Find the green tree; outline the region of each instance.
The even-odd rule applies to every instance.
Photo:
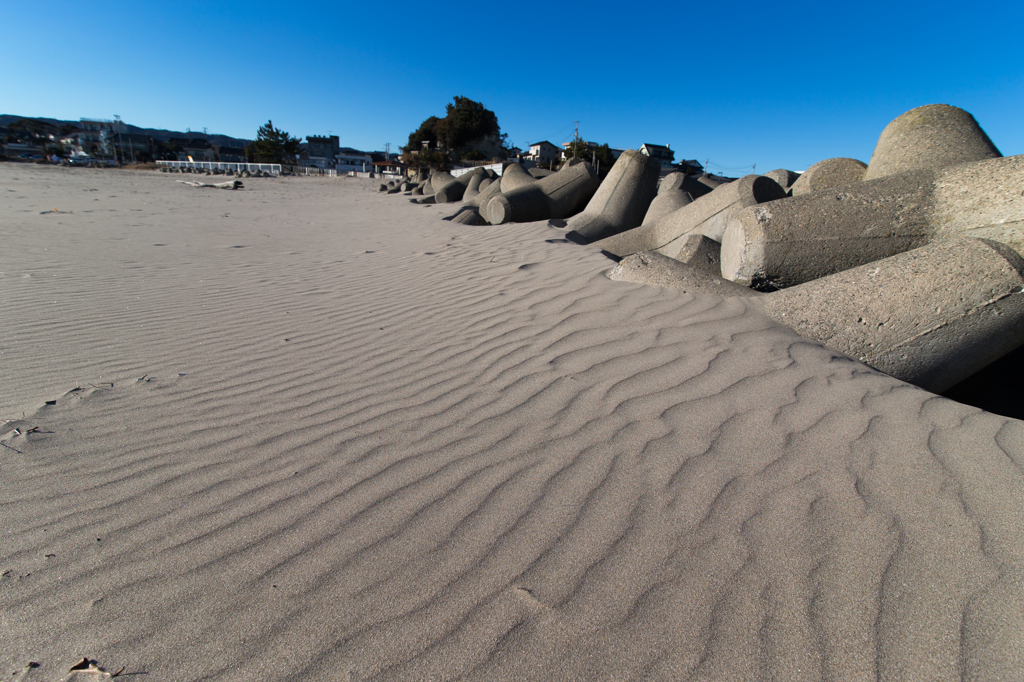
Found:
[[[575,151],[575,156],[593,164],[599,171],[602,176],[606,175],[614,163],[615,159],[607,143],[596,146],[589,146],[585,141],[577,139],[570,143],[565,152],[566,158],[573,158]]]
[[[407,151],[419,151],[423,146],[422,142],[428,142],[430,146],[435,146],[438,140],[435,129],[440,120],[437,116],[431,116],[422,122],[418,129],[409,135],[408,142]]]
[[[450,152],[470,151],[476,148],[475,142],[485,137],[493,136],[502,144],[507,143],[507,137],[502,136],[496,115],[482,104],[465,97],[455,96],[452,103],[446,104],[446,117],[441,119],[433,115],[424,120],[418,128],[410,134],[403,158],[406,162],[435,165],[436,154],[426,154],[423,143],[427,141],[428,147],[435,148],[440,143]]]
[[[448,149],[458,149],[471,142],[490,135],[500,136],[500,129],[496,115],[482,104],[464,97],[455,96],[452,104],[446,105],[446,117],[439,122],[436,132],[439,140],[443,141]]]
[[[256,141],[251,145],[254,158],[256,162],[265,163],[294,164],[296,155],[300,150],[300,140],[290,136],[287,132],[273,127],[272,120],[268,120],[268,123],[259,128]]]

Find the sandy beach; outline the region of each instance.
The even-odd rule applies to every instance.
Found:
[[[804,339],[761,314],[754,301],[610,281],[611,261],[544,222],[476,227],[440,220],[456,210],[376,193],[376,180],[248,177],[239,192],[187,187],[168,174],[2,163],[0,167],[0,363],[0,609],[0,675],[13,680],[103,679],[68,671],[85,656],[110,673],[138,680],[1021,680],[1024,672],[1024,423],[934,396]]]

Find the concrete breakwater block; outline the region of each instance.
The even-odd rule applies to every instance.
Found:
[[[430,189],[430,194],[435,194],[443,187],[449,183],[455,181],[455,178],[450,173],[443,171],[435,171],[430,177],[429,185]]]
[[[1024,258],[1005,245],[988,240],[961,237],[935,241],[919,248],[759,298],[769,316],[799,333],[895,377],[939,394],[1024,343]]]
[[[802,174],[785,169],[776,169],[764,174],[765,176],[774,180],[788,192],[799,178]]]
[[[761,288],[785,288],[919,247],[937,237],[973,234],[984,228],[986,237],[995,236],[989,228],[1024,221],[1024,155],[961,164],[931,171],[913,171],[743,209],[730,221],[722,241],[722,276],[741,284]],[[1024,243],[1019,236],[1012,244]],[[1006,229],[1007,236],[1017,231]]]
[[[511,222],[529,222],[553,218],[557,219],[568,218],[581,210],[596,192],[600,181],[589,163],[582,163],[569,167],[535,182],[500,194],[492,198],[486,206],[484,217],[492,226]]]
[[[599,248],[620,257],[648,250],[656,250],[673,258],[680,245],[671,243],[693,233],[702,234],[716,241],[721,241],[723,232],[732,217],[739,211],[747,207],[784,198],[786,193],[776,182],[764,176],[749,175],[736,181],[722,185],[716,190],[649,224],[607,238],[593,243]]]
[[[802,195],[828,188],[851,184],[863,181],[867,165],[861,161],[855,159],[839,157],[821,161],[813,165],[796,180],[791,187],[792,196]]]
[[[670,188],[661,190],[651,203],[641,225],[644,226],[650,225],[665,216],[693,202],[693,198],[690,193],[678,188]]]
[[[468,225],[483,225],[487,224],[476,208],[470,207],[465,207],[458,212],[458,213],[451,217],[451,221],[456,223]]]
[[[461,200],[469,184],[473,178],[479,178],[486,175],[482,168],[478,168],[473,171],[458,176],[438,187],[435,192],[437,203],[449,203]]]
[[[864,180],[870,180],[912,170],[930,170],[947,166],[1000,157],[1001,154],[971,114],[959,108],[943,104],[932,104],[912,109],[890,122],[882,132],[869,163]]]
[[[661,164],[655,159],[631,149],[622,153],[582,212],[569,219],[567,226],[590,242],[639,226],[656,194]]]
[[[655,252],[643,252],[629,256],[607,273],[608,278],[617,281],[624,281],[687,291],[716,294],[724,297],[747,296],[758,296],[759,292],[733,283],[705,269],[681,262]]]
[[[680,243],[678,252],[670,258],[685,263],[719,277],[721,270],[720,260],[721,252],[721,244],[702,235],[691,234]]]
[[[483,180],[488,179],[486,172],[481,172],[479,173],[472,173],[463,195],[463,199],[467,199],[477,195],[480,191],[480,186]]]
[[[491,198],[497,195],[501,192],[501,184],[500,179],[489,181],[486,187],[483,187],[484,182],[481,182],[481,190],[477,195],[464,199],[464,205],[469,206],[474,206],[480,209],[482,214],[484,208]]]

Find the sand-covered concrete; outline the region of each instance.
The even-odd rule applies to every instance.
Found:
[[[441,220],[443,208],[376,194],[376,183],[346,179],[247,179],[237,192],[187,187],[164,174],[0,164],[0,417],[7,419],[0,438],[0,673],[7,679],[60,680],[82,656],[141,680],[726,680],[1017,680],[1024,674],[1024,424],[929,394],[810,342],[768,320],[751,301],[608,280],[611,262],[544,223],[473,227]]]

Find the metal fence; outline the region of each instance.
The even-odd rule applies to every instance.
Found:
[[[334,177],[338,176],[338,171],[334,169],[323,169],[313,166],[295,166],[287,165],[282,168],[294,175],[309,176],[313,176]]]
[[[258,170],[275,175],[281,174],[282,166],[277,164],[242,163],[220,162],[173,161],[157,160],[156,164],[174,168],[189,168],[195,170],[231,170],[236,172],[249,170],[251,172]]]
[[[481,168],[493,170],[498,176],[502,176],[503,167],[503,163],[496,163],[494,164],[489,164],[481,166],[477,166],[464,168],[455,168],[450,171],[450,174],[454,177],[459,177],[459,176],[473,171],[477,168]]]

